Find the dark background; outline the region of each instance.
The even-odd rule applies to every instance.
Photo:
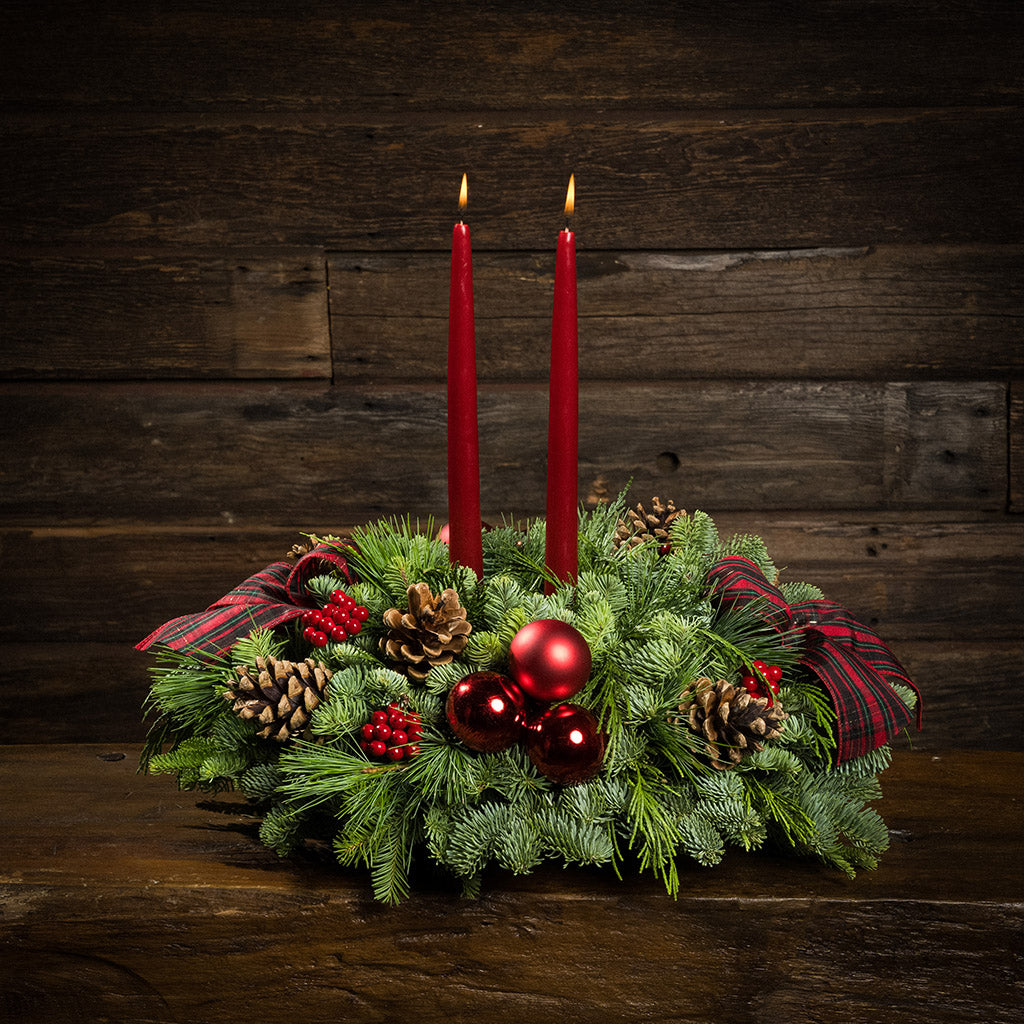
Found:
[[[290,547],[301,530],[336,531],[394,512],[446,517],[444,393],[449,239],[461,172],[471,177],[485,517],[543,513],[547,372],[555,243],[568,174],[576,172],[581,366],[580,498],[591,503],[634,480],[634,501],[656,494],[713,514],[722,529],[761,532],[788,578],[814,581],[880,631],[919,682],[927,707],[919,748],[1021,749],[1024,471],[1021,317],[1024,24],[1020,3],[553,4],[294,3],[2,4],[2,93],[0,562],[4,743],[138,739],[148,660],[131,645],[168,617],[200,609]]]

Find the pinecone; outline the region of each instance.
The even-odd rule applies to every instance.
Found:
[[[261,737],[272,739],[282,743],[305,728],[311,713],[322,702],[331,673],[324,665],[308,658],[299,663],[271,658],[257,657],[257,673],[247,666],[237,667],[239,681],[223,694],[225,699],[234,701],[232,709],[245,720],[255,719],[262,727],[257,734]]]
[[[705,738],[705,750],[715,769],[726,769],[738,764],[746,754],[763,749],[763,741],[775,739],[781,735],[784,720],[788,718],[776,697],[770,706],[768,697],[754,697],[746,690],[723,679],[713,682],[708,676],[695,679],[693,692],[678,706],[685,716],[674,720],[684,722]]]
[[[389,628],[387,636],[381,638],[380,646],[385,655],[412,679],[423,680],[433,666],[448,663],[465,648],[472,628],[455,590],[447,588],[438,597],[432,594],[428,585],[421,582],[407,588],[408,612],[403,613],[397,608],[388,609],[382,619]]]
[[[635,509],[627,509],[626,520],[618,520],[614,542],[616,549],[624,544],[633,548],[646,541],[655,541],[660,544],[669,542],[669,527],[677,517],[687,515],[684,509],[677,510],[672,499],[664,505],[656,495],[652,500],[652,512],[647,512],[642,503],[638,503]]]

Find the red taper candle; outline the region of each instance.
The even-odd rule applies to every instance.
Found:
[[[568,225],[558,236],[555,274],[549,395],[549,422],[547,475],[546,566],[559,580],[575,582],[577,578],[578,478],[578,353],[576,276],[574,235]],[[565,207],[566,218],[572,215],[574,207],[574,176],[570,176]]]
[[[477,392],[471,246],[469,229],[461,218],[453,227],[450,293],[447,395],[448,403],[448,457],[449,559],[471,568],[481,577],[483,572],[477,409]],[[464,212],[468,199],[467,178],[464,173],[458,208]]]

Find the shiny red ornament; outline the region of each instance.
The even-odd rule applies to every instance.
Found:
[[[509,671],[520,688],[530,697],[545,703],[561,701],[578,693],[585,685],[590,673],[592,663],[591,652],[583,636],[569,624],[555,618],[532,621],[520,629],[512,640],[509,653]]]
[[[509,748],[521,738],[525,723],[525,697],[513,680],[499,673],[483,671],[466,676],[455,684],[449,694],[446,707],[447,719],[455,735],[472,749],[482,752],[494,752]]]
[[[575,704],[562,704],[545,711],[531,723],[526,732],[526,746],[530,759],[540,772],[551,781],[565,785],[580,784],[594,777],[601,769],[605,750],[606,740],[597,720],[589,710]]]

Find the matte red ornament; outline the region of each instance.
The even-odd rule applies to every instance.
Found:
[[[590,673],[592,661],[590,650],[583,636],[569,624],[557,619],[544,619],[531,622],[518,631],[510,645],[509,671],[518,685],[528,696],[545,703],[561,701],[578,693],[586,683]]]
[[[544,712],[531,723],[526,733],[526,745],[530,759],[540,772],[551,781],[565,785],[574,785],[587,781],[597,775],[602,766],[606,741],[597,719],[589,710],[575,704],[561,704]]]
[[[522,692],[512,679],[498,673],[483,671],[466,676],[455,684],[449,694],[446,707],[448,721],[455,735],[470,748],[482,752],[492,752],[507,749],[520,740],[525,723],[525,699]]]

